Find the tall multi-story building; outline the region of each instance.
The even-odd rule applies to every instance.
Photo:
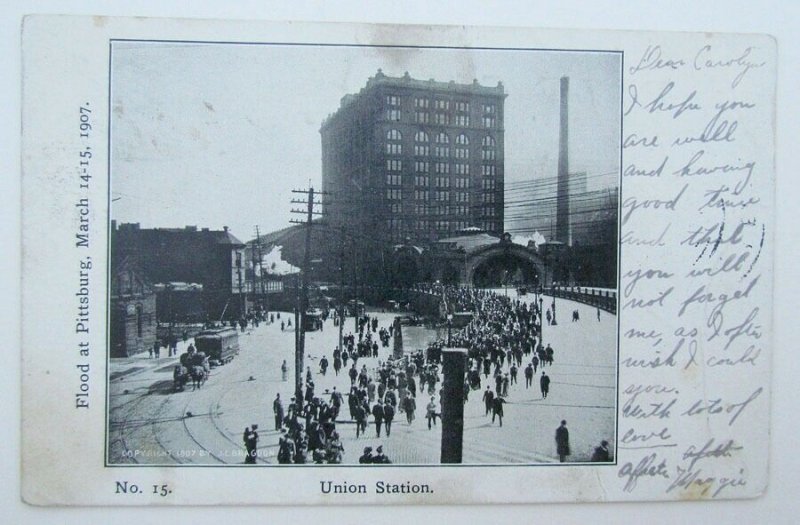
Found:
[[[321,126],[323,191],[330,193],[323,211],[330,226],[344,228],[357,234],[375,234],[385,241],[397,243],[409,238],[413,241],[436,241],[469,227],[476,227],[498,236],[503,233],[504,129],[504,87],[500,81],[496,87],[481,86],[476,80],[471,84],[417,80],[406,74],[401,77],[389,77],[379,70],[358,93],[344,96],[338,110],[324,121]]]

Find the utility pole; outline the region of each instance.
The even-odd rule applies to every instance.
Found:
[[[258,296],[262,309],[266,312],[267,308],[265,303],[266,301],[264,281],[263,256],[261,244],[259,226],[255,225],[256,235],[256,244],[253,251],[254,265],[253,271],[255,275],[255,265],[257,264],[259,269],[258,290]],[[254,277],[254,293],[255,291],[256,281]]]
[[[307,200],[292,199],[292,204],[306,204],[306,210],[291,209],[292,213],[302,214],[306,216],[305,221],[292,219],[292,223],[305,225],[305,250],[301,272],[301,281],[295,318],[296,343],[295,348],[295,394],[297,407],[302,409],[303,399],[303,381],[302,383],[304,364],[306,317],[309,304],[308,289],[311,262],[311,232],[314,216],[323,214],[314,210],[314,205],[322,205],[314,200],[315,194],[314,188],[312,187],[308,190],[292,190],[292,193],[307,195]],[[316,195],[324,194],[317,191]]]
[[[353,270],[352,274],[353,278],[353,292],[354,296],[353,300],[354,304],[354,334],[357,334],[359,329],[359,318],[360,314],[358,302],[358,255],[356,251],[357,244],[355,237],[352,238],[353,252]]]
[[[338,345],[340,353],[343,349],[343,337],[344,319],[345,305],[344,282],[345,244],[345,227],[341,226],[340,232],[341,236],[340,247],[340,266],[339,270],[340,278],[340,293],[339,316]]]

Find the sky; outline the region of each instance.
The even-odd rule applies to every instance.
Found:
[[[508,95],[505,102],[505,187],[538,178],[554,178],[557,172],[560,76],[570,76],[569,117],[570,172],[587,171],[589,191],[617,184],[619,171],[621,62],[619,54],[520,50],[486,50],[123,42],[114,42],[112,52],[112,161],[111,170],[112,218],[120,222],[139,222],[143,228],[196,226],[217,229],[227,226],[242,240],[254,239],[256,224],[263,234],[288,226],[293,206],[291,189],[321,188],[321,152],[319,128],[323,119],[338,108],[342,95],[358,92],[380,67],[387,76],[400,77],[407,71],[412,78],[470,83],[476,78],[482,85],[495,86],[501,80]]]

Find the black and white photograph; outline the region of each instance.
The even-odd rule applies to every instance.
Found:
[[[107,465],[502,465],[615,464],[617,438],[619,225],[622,54],[618,51],[151,41],[111,41],[110,75]]]

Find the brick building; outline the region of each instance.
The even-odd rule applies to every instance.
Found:
[[[112,260],[112,275],[115,271],[115,262],[130,258],[137,266],[150,283],[167,285],[171,283],[196,283],[202,286],[202,310],[209,319],[237,319],[246,308],[246,296],[251,283],[246,278],[247,263],[244,252],[245,245],[226,228],[218,231],[195,227],[142,229],[138,224],[117,224],[112,220],[111,244]]]
[[[385,244],[405,241],[434,241],[469,227],[477,227],[498,237],[503,231],[504,129],[503,123],[505,92],[501,82],[495,87],[482,86],[475,81],[471,84],[416,80],[406,74],[402,77],[389,77],[379,70],[358,93],[343,97],[339,109],[321,124],[323,190],[330,193],[329,203],[323,210],[330,225],[337,228],[343,225],[351,236],[364,236],[365,232],[380,232],[379,241]]]
[[[151,349],[156,339],[157,330],[156,309],[156,294],[151,284],[133,260],[128,257],[121,257],[112,265],[110,297],[110,357],[128,357]]]

